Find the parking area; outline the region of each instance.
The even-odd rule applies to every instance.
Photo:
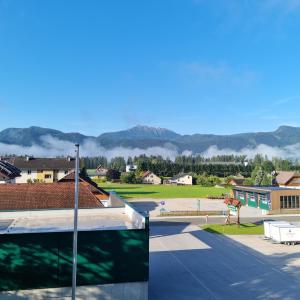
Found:
[[[208,233],[202,230],[197,226],[182,222],[183,223],[159,223],[151,226],[150,252],[150,266],[149,299],[229,299],[299,299],[300,289],[299,270],[300,246],[293,246],[275,245],[265,240],[260,236],[234,236],[230,237]]]

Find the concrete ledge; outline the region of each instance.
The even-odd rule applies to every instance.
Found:
[[[105,300],[148,300],[148,282],[135,282],[133,283],[128,283],[112,284],[93,286],[83,286],[77,287],[77,300],[87,300],[85,299],[94,300],[98,299]],[[16,291],[0,292],[0,300],[37,300],[56,299],[67,300],[71,299],[71,288],[69,287],[67,288],[36,289],[32,290],[22,290]]]

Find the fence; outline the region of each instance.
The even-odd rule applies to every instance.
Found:
[[[160,216],[207,216],[205,215],[212,216],[220,216],[224,214],[224,212],[222,211],[203,211],[198,210],[194,211],[168,211],[160,212]]]

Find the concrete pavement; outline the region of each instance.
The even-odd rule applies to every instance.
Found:
[[[260,247],[268,242],[259,237],[261,243],[248,245],[228,237],[209,233],[202,230],[197,226],[183,222],[175,223],[170,222],[151,226],[149,299],[195,300],[202,299],[241,299],[245,300],[262,299],[280,299],[293,300],[299,299],[300,291],[300,282],[297,271],[299,267],[295,266],[288,273],[284,268],[286,259],[290,258],[291,253],[284,253],[284,248],[276,248],[282,245],[270,245],[274,248],[271,252],[255,251],[256,245]],[[281,263],[278,263],[277,250],[281,252]],[[292,255],[299,257],[298,253]]]
[[[143,212],[148,212],[151,219],[152,218],[156,218],[160,216],[160,211],[162,208],[168,211],[194,211],[199,209],[203,211],[227,211],[227,207],[224,203],[224,199],[212,199],[196,198],[198,199],[190,198],[185,198],[163,199],[140,198],[140,199],[129,200],[130,202],[138,211]],[[251,207],[247,207],[243,206],[241,210],[241,217],[261,217],[262,213],[260,209]],[[161,205],[163,201],[164,205]]]

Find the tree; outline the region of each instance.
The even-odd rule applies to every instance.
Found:
[[[275,169],[275,168],[272,162],[268,160],[267,160],[262,163],[262,167],[265,173],[266,172],[267,174],[271,174]]]
[[[120,179],[121,173],[117,170],[112,169],[108,169],[106,175],[107,180],[109,181],[116,180]]]
[[[264,179],[265,174],[262,168],[263,167],[260,167],[256,175],[254,180],[254,184],[258,186],[262,185],[262,183]]]
[[[122,183],[126,183],[131,184],[136,183],[136,177],[134,172],[130,172],[128,173],[122,173],[120,177]]]
[[[110,168],[116,170],[118,170],[120,172],[125,172],[126,169],[126,165],[124,157],[114,157],[116,158],[112,158],[110,162]]]
[[[245,177],[243,184],[246,186],[250,186],[254,185],[254,180],[250,177],[246,178]]]
[[[261,185],[266,186],[270,186],[272,183],[272,176],[268,174],[264,174],[263,179],[261,183]]]

